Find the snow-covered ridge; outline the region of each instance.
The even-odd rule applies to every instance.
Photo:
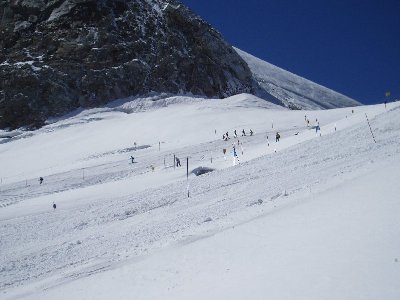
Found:
[[[235,48],[237,52],[247,63],[253,74],[254,80],[258,83],[259,87],[258,95],[262,97],[266,93],[270,95],[287,107],[294,109],[307,109],[336,108],[361,105],[360,103],[346,96],[318,84],[287,71],[262,60],[247,53],[239,49]]]

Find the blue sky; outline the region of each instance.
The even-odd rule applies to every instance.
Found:
[[[391,100],[400,98],[400,0],[240,0],[180,0],[224,35],[226,40],[233,45],[273,64],[344,94],[366,104],[382,102],[385,98],[385,91],[391,91]]]

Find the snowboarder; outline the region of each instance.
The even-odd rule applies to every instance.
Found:
[[[134,157],[133,156],[129,157],[131,158],[131,162],[133,165],[134,161]]]
[[[180,167],[181,165],[180,160],[177,156],[176,158],[176,167]]]
[[[53,209],[55,210],[56,209],[56,205],[53,201]]]
[[[242,132],[242,136],[246,136],[245,130],[243,128]]]
[[[279,142],[280,138],[280,135],[277,131],[276,136],[276,142]]]
[[[44,177],[40,177],[39,180],[40,184],[42,184],[44,179],[42,178]]]
[[[253,132],[251,128],[250,131],[250,136],[253,136]]]

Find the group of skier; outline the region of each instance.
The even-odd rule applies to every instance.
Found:
[[[225,141],[228,141],[230,139],[228,130],[225,134],[224,132],[222,139]],[[237,130],[235,129],[233,133],[234,138],[238,138]],[[241,137],[246,136],[246,132],[243,128],[242,130],[242,132]],[[254,133],[251,128],[249,131],[249,135],[252,136],[253,136]]]

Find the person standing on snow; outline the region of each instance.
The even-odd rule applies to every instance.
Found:
[[[280,138],[280,135],[278,131],[276,134],[276,142],[279,142]]]
[[[250,136],[253,136],[253,132],[251,128],[250,131]]]
[[[246,136],[245,130],[243,128],[242,132],[242,136]]]
[[[319,127],[319,123],[317,118],[316,120],[315,127],[316,133],[318,133]]]
[[[237,133],[235,128],[234,133],[234,137],[237,138]]]
[[[176,167],[180,167],[181,165],[180,160],[177,156],[176,158]]]
[[[44,177],[40,177],[39,180],[40,184],[42,184],[44,179],[42,178]]]
[[[233,164],[235,167],[236,163],[236,159],[239,164],[239,161],[235,146],[233,143],[232,153],[233,155]]]

